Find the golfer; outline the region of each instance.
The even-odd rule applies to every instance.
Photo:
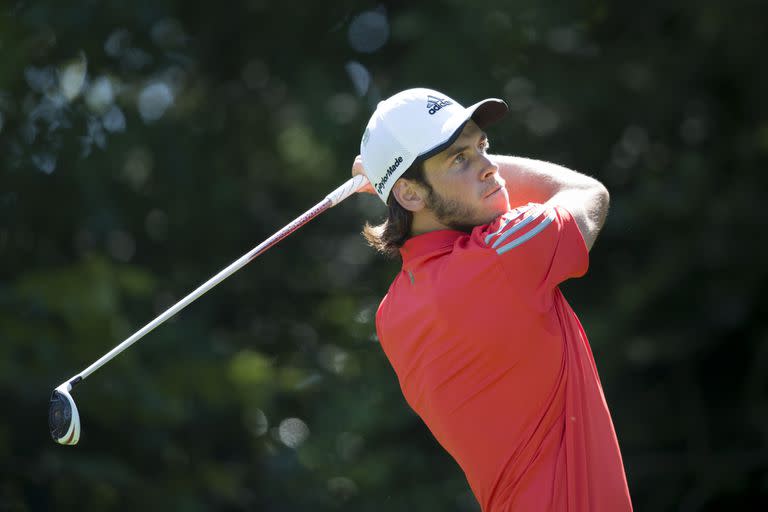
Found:
[[[405,399],[460,466],[484,512],[520,511],[623,512],[632,508],[619,446],[585,331],[558,287],[564,280],[585,275],[589,253],[605,220],[610,199],[606,188],[596,180],[560,166],[531,159],[490,154],[485,128],[505,116],[508,106],[500,99],[488,99],[466,108],[439,91],[418,88],[403,91],[381,102],[369,121],[361,142],[361,154],[353,164],[352,175],[364,173],[371,183],[366,191],[377,194],[388,207],[387,219],[380,225],[365,225],[364,234],[371,245],[385,255],[402,258],[402,266],[377,310],[376,327],[380,343],[398,378]]]

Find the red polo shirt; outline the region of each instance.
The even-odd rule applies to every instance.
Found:
[[[484,512],[521,511],[620,512],[632,510],[620,450],[588,341],[580,322],[557,287],[563,280],[584,275],[588,266],[588,251],[573,216],[564,208],[530,204],[503,215],[490,224],[476,227],[471,234],[449,230],[436,231],[410,238],[402,249],[403,265],[378,310],[376,321],[379,340],[397,375],[405,399],[461,467]]]

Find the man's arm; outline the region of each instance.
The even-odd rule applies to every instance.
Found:
[[[587,248],[591,249],[606,219],[609,203],[609,194],[606,188],[597,180],[561,166],[547,162],[520,157],[497,155],[491,157],[499,166],[499,173],[505,179],[511,207],[516,207],[530,202],[545,203],[566,208],[573,216],[585,241]]]

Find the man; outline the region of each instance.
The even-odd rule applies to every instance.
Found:
[[[465,108],[439,91],[411,88],[381,102],[367,125],[352,174],[366,173],[371,185],[366,191],[376,193],[388,206],[388,219],[379,226],[366,225],[364,235],[383,254],[402,257],[402,267],[377,311],[376,326],[381,345],[397,374],[405,399],[461,467],[484,512],[515,511],[623,512],[632,508],[619,447],[587,338],[576,316],[558,288],[559,283],[587,272],[589,252],[606,218],[609,195],[597,180],[551,163],[491,154],[484,128],[502,118],[508,110],[503,100],[489,99]]]

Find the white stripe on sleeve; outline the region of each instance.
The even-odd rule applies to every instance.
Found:
[[[518,223],[504,230],[494,243],[492,245],[493,248],[497,248],[503,241],[515,233],[535,220],[538,220],[545,212],[546,207],[542,206],[533,211]]]
[[[534,207],[530,205],[525,205],[527,206],[520,207],[508,212],[503,215],[500,224],[499,228],[494,232],[487,235],[485,239],[486,244],[490,243],[491,239],[504,231],[508,224],[516,218],[525,213],[531,210]]]
[[[528,224],[534,219],[540,219],[546,212],[546,216],[536,226],[526,233],[517,237],[500,247],[498,247],[501,237],[493,246],[498,254],[500,255],[522,244],[531,239],[544,230],[554,219],[556,214],[554,209],[543,209],[535,212],[532,216],[528,217],[512,228],[516,231],[523,223]],[[502,236],[506,238],[503,234]]]

